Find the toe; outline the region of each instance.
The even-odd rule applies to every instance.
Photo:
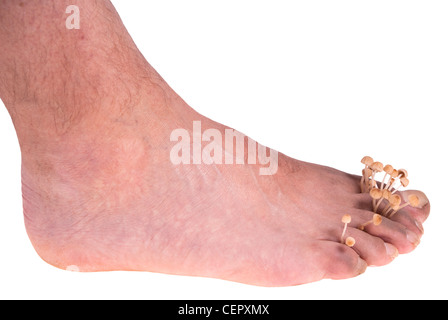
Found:
[[[397,248],[400,254],[408,253],[414,250],[419,245],[422,234],[415,223],[415,220],[411,218],[407,218],[406,221],[394,221],[387,218],[383,217],[381,224],[378,226],[371,224],[366,227],[363,232],[372,236],[380,239],[386,243],[390,244]],[[400,218],[395,215],[394,218],[404,220],[404,215]]]
[[[402,199],[403,203],[407,202],[410,195],[416,195],[419,199],[419,205],[417,208],[407,207],[406,210],[412,217],[422,223],[428,218],[430,211],[430,203],[427,196],[421,191],[415,190],[408,190],[399,193]]]
[[[365,272],[367,264],[356,252],[347,246],[342,244],[330,241],[320,241],[321,255],[319,264],[325,279],[335,279],[333,280],[345,279],[355,277]]]
[[[323,279],[345,279],[355,277],[365,272],[367,264],[356,252],[347,246],[333,241],[325,240],[315,240],[306,243],[298,242],[297,245],[289,245],[280,250],[281,254],[281,259],[277,260],[274,268],[266,267],[266,263],[264,269],[270,272],[264,278],[269,280],[267,286],[290,286],[319,281]]]
[[[381,238],[372,235],[360,230],[356,228],[348,228],[347,233],[347,237],[353,237],[356,241],[352,249],[370,266],[382,266],[387,264],[394,260],[398,256],[399,252],[396,246],[386,242]]]
[[[400,210],[390,218],[383,217],[383,221],[380,226],[369,225],[364,231],[372,235],[380,238],[386,242],[391,244],[398,248],[400,254],[408,253],[414,250],[419,243],[424,231],[422,223],[429,217],[430,205],[428,199],[424,193],[420,191],[414,191],[410,190],[397,193],[402,197],[402,203],[407,202],[409,195],[417,195],[420,200],[420,208],[415,208],[408,206]],[[372,198],[367,194],[353,196],[354,206],[357,209],[352,209],[355,223],[352,226],[371,220],[372,214]]]
[[[416,195],[419,199],[420,203],[418,208],[413,208],[409,206],[399,211],[407,211],[413,219],[417,220],[421,224],[427,219],[430,213],[430,203],[427,196],[423,192],[415,190],[408,190],[406,191],[398,192],[398,193],[402,199],[403,204],[407,202],[410,195]],[[351,206],[358,209],[370,211],[373,209],[372,200],[371,196],[365,193],[363,194],[355,194],[351,199]]]
[[[411,209],[410,211],[409,208],[404,208],[398,212],[392,217],[389,219],[391,220],[402,225],[403,226],[407,229],[413,232],[420,238],[423,236],[424,232],[424,228],[422,224],[419,220],[415,218],[415,214],[411,213]]]

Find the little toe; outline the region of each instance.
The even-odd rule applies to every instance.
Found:
[[[333,241],[322,240],[319,245],[321,254],[319,265],[324,275],[323,278],[337,280],[355,277],[365,272],[367,267],[367,262],[362,259],[356,252],[347,246]]]

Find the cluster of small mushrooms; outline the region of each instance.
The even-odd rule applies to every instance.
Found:
[[[365,156],[361,161],[364,166],[360,183],[360,188],[362,193],[369,193],[372,199],[372,207],[373,215],[372,219],[359,226],[358,229],[363,230],[370,224],[377,226],[381,224],[383,217],[391,218],[400,210],[408,206],[414,207],[418,207],[420,200],[416,195],[409,195],[407,202],[402,203],[402,198],[396,193],[402,188],[409,186],[408,174],[405,169],[395,169],[390,165],[384,165],[380,162],[374,161],[370,156]],[[354,238],[350,237],[344,238],[348,226],[351,222],[351,216],[347,214],[343,216],[342,221],[344,225],[343,231],[341,237],[341,243],[345,243],[348,247],[353,247],[356,242]],[[376,180],[382,174],[382,179]]]

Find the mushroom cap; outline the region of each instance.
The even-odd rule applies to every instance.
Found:
[[[411,206],[414,207],[414,208],[419,206],[420,202],[420,201],[419,197],[413,194],[408,196],[408,201]]]
[[[382,190],[377,188],[373,188],[370,192],[370,194],[372,198],[377,200],[378,199],[382,198],[383,192]]]
[[[374,162],[373,158],[370,157],[370,156],[366,156],[362,158],[361,163],[366,165],[369,166]]]
[[[397,178],[399,174],[398,170],[394,169],[392,173],[390,174],[392,178]]]
[[[400,206],[401,202],[401,197],[399,195],[395,194],[393,195],[391,195],[388,200],[392,207],[399,206]]]
[[[389,164],[385,166],[384,169],[385,172],[390,175],[393,173],[394,169],[391,165],[389,165]]]
[[[356,242],[354,238],[352,237],[347,237],[346,241],[345,242],[346,245],[350,247],[353,247],[354,246]]]
[[[389,200],[389,198],[391,195],[391,191],[390,191],[386,189],[385,188],[382,192],[382,197],[386,199],[387,200]]]
[[[342,217],[342,222],[347,224],[351,222],[351,216],[347,214]]]
[[[382,216],[378,214],[374,214],[373,219],[373,224],[376,226],[380,225],[382,222]]]
[[[374,171],[378,172],[382,172],[384,168],[383,164],[380,162],[373,162],[370,166],[370,168]]]
[[[399,179],[401,180],[400,181],[403,186],[403,187],[407,187],[409,184],[409,180],[407,178],[403,177]]]
[[[369,168],[364,169],[362,170],[363,174],[364,175],[368,177],[371,177],[373,173],[373,171]]]
[[[407,170],[403,169],[399,169],[398,172],[399,175],[403,175],[401,176],[407,178],[408,176],[408,174]]]

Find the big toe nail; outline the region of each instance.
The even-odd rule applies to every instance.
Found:
[[[413,208],[409,206],[405,209],[412,217],[421,223],[423,223],[428,217],[430,213],[430,203],[427,196],[421,191],[415,190],[409,190],[407,191],[403,191],[402,193],[403,201],[408,202],[408,200],[411,195],[414,195],[418,197],[419,203],[417,207]]]
[[[422,191],[414,190],[408,190],[403,192],[402,193],[403,199],[405,202],[409,202],[408,201],[409,196],[413,195],[417,196],[419,200],[419,204],[417,207],[421,209],[428,205],[429,203],[429,201],[426,195]]]

